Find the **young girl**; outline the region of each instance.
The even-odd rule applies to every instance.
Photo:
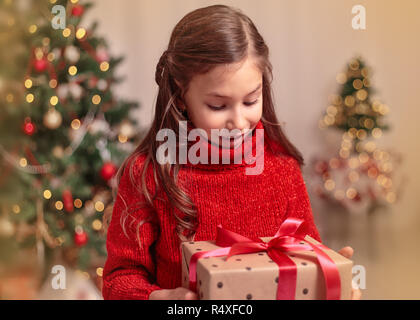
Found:
[[[304,232],[317,240],[321,240],[313,219],[310,203],[300,169],[303,162],[301,154],[286,137],[276,117],[271,91],[272,72],[268,48],[251,20],[237,9],[222,5],[213,5],[190,12],[175,26],[167,49],[160,59],[156,69],[156,81],[159,87],[154,120],[148,133],[139,146],[120,168],[117,175],[119,183],[117,196],[107,234],[107,249],[108,255],[103,274],[103,299],[198,299],[196,293],[181,287],[181,258],[180,245],[182,241],[212,240],[216,238],[217,225],[250,238],[274,236],[281,223],[290,216],[304,219]],[[210,134],[212,129],[238,129],[242,133],[250,132],[252,148],[262,155],[263,167],[260,173],[248,175],[246,169],[256,166],[242,157],[238,163],[232,159],[237,144],[228,146],[230,163],[214,163],[209,151],[207,163],[192,161],[188,158],[186,163],[161,163],[156,157],[163,142],[156,138],[160,129],[170,129],[180,137],[180,121],[186,121],[189,131],[193,128],[202,129],[209,138],[205,142],[210,150],[223,154],[227,146]],[[339,252],[350,259],[353,250],[347,246]],[[263,139],[259,138],[255,129],[263,130]],[[262,142],[264,147],[260,150],[255,146]],[[177,139],[176,150],[181,149]]]

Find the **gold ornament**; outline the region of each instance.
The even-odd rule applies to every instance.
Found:
[[[104,61],[100,63],[100,69],[101,71],[106,72],[109,68],[109,63],[106,61]]]
[[[30,93],[26,95],[26,100],[28,103],[32,103],[34,100],[34,95],[31,93]]]
[[[92,228],[97,231],[101,230],[102,226],[102,222],[98,219],[95,219],[92,223]]]
[[[25,158],[21,158],[19,162],[20,166],[22,167],[26,167],[27,165],[27,159]]]
[[[54,88],[53,89],[57,87],[57,80],[55,79],[51,79],[49,82],[49,83],[50,88]]]
[[[103,275],[103,268],[102,267],[98,267],[96,270],[96,274],[100,277],[104,276]]]
[[[81,208],[83,204],[81,200],[77,198],[77,199],[74,200],[74,206],[77,208]]]
[[[52,194],[50,190],[46,189],[46,191],[45,189],[43,195],[45,199],[50,199],[52,196]]]
[[[353,96],[349,95],[345,97],[344,104],[349,107],[350,107],[354,106],[355,102],[355,100]]]
[[[75,119],[71,122],[71,126],[73,130],[78,130],[80,128],[81,124],[80,120],[79,119]]]
[[[96,96],[95,94],[92,98],[92,103],[96,105],[97,105],[101,102],[101,98],[100,96],[96,94]]]
[[[41,49],[43,48],[38,47],[34,49],[36,50],[34,51],[36,59],[39,60],[43,58],[44,54],[43,50]]]
[[[79,39],[79,40],[84,38],[86,34],[86,30],[83,28],[79,28],[76,32],[76,38]]]
[[[122,143],[126,143],[128,139],[128,137],[122,134],[119,134],[118,137],[119,142]]]
[[[342,72],[342,73],[337,74],[336,79],[336,81],[340,84],[345,84],[347,80],[347,78],[346,74]]]
[[[361,89],[357,91],[356,96],[358,100],[363,101],[367,98],[368,94],[366,90],[362,89]]]
[[[31,79],[27,78],[29,79],[26,79],[24,83],[26,88],[28,89],[32,87],[33,83]]]
[[[350,199],[351,199],[355,198],[358,192],[357,191],[357,190],[351,187],[349,188],[348,188],[346,192],[346,196]]]
[[[46,127],[52,130],[56,129],[61,125],[62,121],[62,117],[61,115],[55,108],[51,108],[44,116],[43,122]]]
[[[9,237],[15,234],[15,227],[14,225],[10,220],[5,217],[1,217],[0,220],[0,235],[4,236],[5,237]]]
[[[369,78],[364,78],[363,80],[363,84],[365,87],[369,87],[370,86],[370,82]]]
[[[9,93],[8,95],[7,93],[6,100],[8,103],[12,103],[14,100],[14,95],[11,93]]]
[[[329,179],[325,181],[324,185],[325,189],[329,190],[330,191],[334,189],[335,187],[335,182],[331,179]]]
[[[31,25],[28,29],[29,33],[33,34],[34,33],[37,31],[37,26],[35,25]]]
[[[50,43],[50,39],[48,37],[44,37],[42,41],[43,46],[48,46]]]
[[[21,212],[20,206],[16,204],[14,205],[13,205],[12,209],[13,213],[18,214]]]
[[[55,146],[52,151],[54,156],[59,159],[61,159],[64,155],[64,150],[62,146]]]
[[[394,203],[395,202],[397,198],[395,193],[393,192],[388,192],[386,196],[386,200],[390,203]]]
[[[58,97],[54,95],[54,97],[53,95],[50,99],[50,103],[52,106],[56,106],[58,102]]]
[[[357,132],[357,138],[361,140],[364,140],[366,138],[367,134],[365,130],[363,129],[359,129]]]
[[[358,70],[359,68],[359,62],[355,59],[353,60],[349,63],[349,66],[352,71],[353,70]]]
[[[104,203],[101,201],[96,201],[94,206],[95,206],[96,211],[101,212],[104,210]]]
[[[368,129],[372,129],[374,125],[374,121],[372,119],[368,118],[364,120],[364,126]]]
[[[374,128],[372,131],[372,136],[375,138],[380,138],[382,135],[382,130],[379,128]]]
[[[66,38],[70,36],[71,32],[71,29],[67,28],[65,28],[62,33],[65,38],[66,36]]]
[[[362,73],[363,77],[367,78],[369,75],[369,71],[367,67],[364,67],[361,71],[361,75]]]
[[[124,120],[121,125],[120,128],[120,133],[121,135],[126,137],[129,139],[133,137],[135,133],[134,129],[130,122],[126,120]]]
[[[77,71],[77,67],[73,65],[74,66],[70,66],[68,69],[68,73],[72,76],[76,75]]]
[[[354,89],[358,90],[362,88],[363,87],[363,83],[362,80],[358,79],[356,79],[353,81],[353,85]]]
[[[56,201],[55,206],[56,209],[58,210],[62,210],[63,208],[63,202],[61,201]]]

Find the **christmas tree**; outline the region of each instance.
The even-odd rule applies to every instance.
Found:
[[[338,94],[330,95],[330,103],[318,125],[322,129],[332,129],[341,134],[341,145],[336,155],[328,159],[319,157],[312,159],[313,186],[315,193],[325,200],[340,204],[350,212],[373,212],[378,206],[386,206],[396,201],[398,193],[396,179],[393,180],[394,170],[401,161],[400,155],[396,152],[379,147],[379,140],[390,127],[385,121],[385,117],[391,109],[387,105],[371,97],[375,92],[371,85],[372,75],[372,69],[365,64],[361,57],[351,59],[347,66],[347,70],[338,74],[336,80],[341,86]]]
[[[137,103],[115,98],[114,85],[122,81],[114,72],[123,58],[110,56],[106,41],[95,33],[96,22],[89,28],[82,27],[81,23],[86,11],[91,7],[90,3],[71,1],[32,1],[3,1],[0,8],[1,22],[0,44],[1,48],[0,99],[0,160],[1,170],[0,181],[1,193],[0,240],[2,265],[12,264],[14,256],[24,249],[35,248],[41,265],[46,266],[57,253],[74,263],[74,267],[83,270],[91,268],[96,258],[106,256],[103,214],[112,209],[113,200],[111,191],[115,183],[114,177],[118,167],[138,142],[137,123],[129,113],[137,107]]]

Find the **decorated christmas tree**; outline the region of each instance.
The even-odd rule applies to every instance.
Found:
[[[394,177],[396,169],[401,161],[401,157],[397,152],[380,147],[379,141],[390,127],[385,121],[385,116],[390,112],[390,108],[376,98],[371,98],[375,91],[372,87],[372,69],[365,64],[361,57],[351,59],[347,66],[347,70],[338,74],[336,80],[341,86],[338,94],[330,95],[329,104],[322,118],[319,122],[319,127],[324,130],[328,129],[333,130],[341,135],[341,143],[336,154],[329,158],[319,157],[312,159],[312,185],[316,194],[327,201],[337,203],[341,205],[350,212],[372,212],[379,206],[386,206],[397,201],[399,190],[399,185]]]
[[[0,10],[1,20],[0,44],[1,48],[0,89],[0,166],[0,199],[1,207],[0,226],[1,266],[12,265],[16,255],[26,249],[35,249],[39,264],[45,267],[58,252],[78,269],[86,270],[106,255],[103,213],[113,209],[112,187],[116,185],[114,176],[119,166],[138,141],[137,123],[129,113],[137,107],[137,103],[116,98],[114,85],[123,80],[116,76],[115,70],[123,58],[110,56],[106,41],[95,33],[96,23],[88,28],[82,26],[81,21],[92,4],[78,1],[30,0],[24,1],[2,1]],[[58,17],[57,5],[65,9],[64,16]],[[100,265],[93,265],[99,276],[101,272]]]

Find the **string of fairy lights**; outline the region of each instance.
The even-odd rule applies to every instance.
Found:
[[[330,94],[329,103],[324,115],[318,122],[318,127],[323,130],[333,128],[342,130],[341,141],[337,156],[327,159],[315,159],[314,166],[315,174],[321,178],[321,184],[316,184],[315,191],[320,197],[337,201],[351,209],[350,202],[360,203],[363,198],[373,202],[382,200],[389,204],[395,203],[397,199],[397,186],[393,179],[394,169],[402,159],[397,153],[379,147],[379,141],[387,127],[383,121],[383,117],[391,112],[389,106],[376,99],[370,102],[369,91],[371,84],[371,69],[363,65],[359,59],[352,59],[348,65],[348,71],[337,73],[336,82],[344,87],[342,94]]]

